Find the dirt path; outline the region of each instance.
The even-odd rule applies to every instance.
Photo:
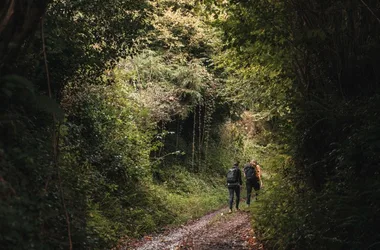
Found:
[[[245,211],[234,212],[230,214],[226,213],[226,207],[207,215],[197,220],[188,223],[178,228],[172,229],[157,236],[151,237],[146,236],[140,241],[119,246],[117,249],[124,250],[134,249],[139,250],[177,250],[181,249],[190,250],[228,250],[232,249],[241,250],[256,250],[264,248],[257,242],[253,231],[250,227],[249,213]]]

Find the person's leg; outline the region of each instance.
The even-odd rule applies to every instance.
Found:
[[[248,206],[250,204],[251,196],[252,188],[252,184],[251,182],[247,180],[246,184],[247,192],[247,198],[246,202]]]
[[[258,200],[258,196],[260,188],[260,183],[255,183],[254,187],[255,193],[255,199]]]
[[[236,196],[236,207],[237,211],[239,209],[240,195],[240,186],[238,186],[235,188]]]
[[[233,202],[234,196],[234,188],[229,187],[228,189],[229,191],[229,207],[231,211],[232,209]]]

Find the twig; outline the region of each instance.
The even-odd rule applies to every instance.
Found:
[[[56,133],[56,117],[54,113],[53,114],[53,131],[52,135],[53,157],[53,163],[57,170],[59,185],[61,197],[66,219],[68,235],[69,245],[69,249],[71,250],[73,249],[72,245],[71,232],[70,221],[65,202],[64,198],[64,194],[60,172],[60,168],[59,168],[57,160],[58,156],[58,137]],[[52,94],[50,78],[48,66],[48,65],[45,42],[44,29],[44,19],[42,16],[41,23],[41,36],[42,42],[45,67],[48,89],[48,94],[50,98],[52,98]],[[46,190],[47,188],[48,182],[47,181],[45,188]]]
[[[377,20],[379,23],[380,25],[380,19],[379,18],[367,4],[362,0],[360,0],[361,2],[369,11]]]
[[[8,182],[4,180],[4,179],[0,174],[0,183],[4,185],[8,185],[8,187],[12,195],[16,195],[16,192],[13,188]]]
[[[194,166],[195,158],[195,142],[196,120],[196,107],[194,107],[194,111],[192,112],[194,112],[193,121],[193,133],[192,150],[192,166],[194,173],[195,171],[195,164]]]

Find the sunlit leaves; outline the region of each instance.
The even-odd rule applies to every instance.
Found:
[[[186,63],[176,58],[166,59],[167,55],[154,52],[150,50],[145,50],[133,57],[120,61],[115,69],[115,80],[121,83],[134,87],[135,91],[131,96],[137,101],[149,109],[154,121],[171,121],[177,115],[181,116],[185,118],[191,109],[202,102],[207,88],[209,88],[215,83],[212,74],[208,72],[200,60],[194,59]],[[177,57],[183,58],[185,56],[179,53]]]
[[[289,113],[289,99],[292,95],[292,74],[289,70],[289,64],[291,57],[291,48],[289,47],[290,35],[286,33],[289,25],[285,22],[284,13],[284,8],[282,3],[262,1],[236,3],[232,1],[226,9],[227,15],[226,19],[221,19],[216,23],[224,30],[225,50],[216,59],[220,68],[226,72],[227,80],[224,95],[237,104],[243,109],[249,109],[257,111],[267,110],[273,114],[282,116]]]

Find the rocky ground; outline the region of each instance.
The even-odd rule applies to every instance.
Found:
[[[131,249],[142,250],[178,250],[182,249],[187,250],[228,250],[232,249],[241,250],[260,250],[264,247],[257,241],[254,233],[250,226],[249,212],[247,210],[230,213],[227,213],[227,208],[213,212],[197,220],[192,221],[180,227],[171,229],[159,235],[153,236],[146,236],[140,240],[126,243],[121,242],[117,248],[119,250],[127,250]]]

